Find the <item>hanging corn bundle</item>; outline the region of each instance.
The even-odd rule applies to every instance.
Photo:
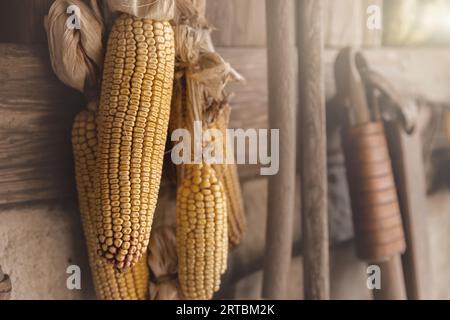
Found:
[[[193,7],[190,0],[178,0],[178,24],[175,28],[178,40],[176,49],[177,59],[176,78],[171,118],[172,130],[176,128],[188,128],[188,124],[193,131],[193,121],[201,121],[204,129],[213,129],[220,130],[223,138],[223,160],[233,156],[233,150],[229,150],[225,139],[231,110],[224,88],[229,81],[242,81],[243,79],[214,49],[210,35],[210,30],[206,22]],[[224,186],[228,204],[228,229],[230,245],[233,247],[239,244],[245,231],[246,220],[236,163],[230,162],[214,164],[213,166]],[[197,89],[191,88],[196,85]]]
[[[190,0],[178,0],[177,5],[178,15],[175,20],[176,54],[176,78],[171,118],[171,130],[186,129],[195,140],[193,145],[188,146],[190,156],[182,155],[184,159],[188,158],[189,164],[184,163],[178,166],[178,183],[176,213],[177,250],[179,267],[178,276],[183,296],[189,299],[211,299],[213,295],[220,287],[220,277],[225,271],[226,267],[229,238],[233,240],[233,244],[237,244],[240,240],[245,218],[242,209],[240,191],[234,166],[228,167],[221,162],[200,160],[194,154],[199,143],[202,148],[212,148],[216,157],[218,152],[225,145],[212,139],[198,140],[198,126],[200,122],[200,134],[206,129],[215,129],[224,132],[228,121],[222,122],[228,109],[227,97],[223,90],[228,81],[241,78],[214,50],[211,42],[210,31]],[[229,237],[228,232],[229,225],[234,234]],[[233,219],[229,219],[230,214],[233,214]]]
[[[103,62],[102,36],[103,32],[102,16],[95,0],[91,2],[91,8],[79,0],[56,0],[52,6],[45,23],[48,37],[52,67],[62,82],[86,94],[89,111],[82,111],[75,119],[72,135],[74,152],[76,177],[81,215],[97,297],[101,299],[147,299],[149,278],[147,262],[145,257],[153,211],[159,186],[163,149],[168,119],[172,85],[174,57],[173,33],[168,21],[173,11],[173,0],[161,1],[143,10],[127,7],[128,14],[122,14],[116,21],[108,43],[99,113],[97,112],[99,85],[99,71]],[[71,5],[77,6],[83,19],[79,18],[80,28],[68,29],[66,10]],[[111,0],[109,6],[113,11],[118,6]],[[97,191],[107,188],[111,191],[108,195]],[[142,20],[130,14],[143,15]],[[114,189],[116,179],[120,188]],[[123,174],[127,169],[131,174],[127,176]],[[163,22],[148,19],[150,17]],[[111,153],[105,153],[108,147]],[[106,237],[113,231],[112,237]],[[102,253],[107,259],[97,254]],[[137,260],[143,254],[143,259]]]
[[[157,15],[161,20],[142,19],[124,12],[115,21],[108,41],[104,66],[99,111],[97,116],[98,134],[98,143],[95,180],[96,199],[98,210],[98,237],[100,245],[99,253],[115,266],[119,270],[124,271],[136,264],[147,249],[149,241],[152,222],[159,190],[170,111],[175,56],[173,31],[169,21],[173,13],[173,0],[154,2],[154,7],[161,6],[161,11]],[[110,1],[109,6],[122,12],[123,7],[120,1]]]

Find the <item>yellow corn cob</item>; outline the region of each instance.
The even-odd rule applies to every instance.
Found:
[[[95,203],[93,182],[95,166],[95,153],[97,146],[96,127],[93,113],[89,111],[82,111],[77,116],[73,125],[72,136],[75,164],[76,178],[81,216],[85,237],[87,241],[88,255],[96,294],[99,299],[146,299],[148,294],[148,283],[149,279],[148,268],[144,259],[136,264],[128,273],[120,273],[115,270],[113,266],[97,255],[98,245],[96,234],[94,210]]]
[[[123,271],[135,264],[146,250],[148,245],[153,217],[159,190],[170,110],[174,71],[174,39],[172,27],[167,21],[161,22],[137,18],[123,13],[115,22],[109,37],[105,60],[99,112],[97,120],[98,130],[98,149],[95,182],[97,213],[97,229],[100,246],[99,253],[115,266],[118,270]]]
[[[177,193],[177,231],[177,251],[179,262],[179,281],[184,296],[188,299],[211,299],[213,295],[219,288],[221,275],[225,272],[228,252],[227,215],[226,197],[221,182],[217,179],[215,171],[208,164],[187,164],[184,168],[182,180]]]

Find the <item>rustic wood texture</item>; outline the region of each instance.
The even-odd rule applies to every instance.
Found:
[[[13,0],[15,1],[2,0],[0,3],[1,20],[0,18],[0,42],[7,42],[28,44],[35,43],[46,43],[47,40],[43,23],[44,18],[54,0]]]
[[[207,7],[207,17],[211,23],[216,29],[213,34],[213,41],[217,46],[230,47],[265,47],[267,43],[265,34],[266,30],[265,25],[265,3],[261,0],[209,0]],[[323,23],[325,36],[324,38],[326,47],[340,48],[350,45],[356,46],[377,47],[381,45],[382,39],[382,34],[381,30],[373,31],[366,28],[367,16],[367,7],[373,4],[382,6],[383,0],[324,0],[324,19]]]
[[[71,90],[63,86],[53,74],[47,56],[46,48],[37,46],[0,45],[0,134],[3,138],[0,142],[0,205],[61,197],[74,194],[70,140],[71,123],[74,115],[83,104],[81,98]]]
[[[407,250],[403,256],[403,263],[407,293],[408,299],[416,300],[431,299],[430,276],[430,264],[428,235],[426,186],[425,179],[425,171],[422,156],[422,145],[419,132],[417,131],[411,135],[407,135],[397,124],[389,124],[387,127],[390,149],[399,197],[400,204],[407,245]]]
[[[0,44],[0,131],[4,138],[0,143],[0,205],[76,196],[73,178],[70,138],[70,130],[73,117],[77,111],[84,107],[83,99],[78,94],[62,85],[53,74],[48,59],[48,52],[45,46]],[[448,88],[450,84],[450,57],[445,49],[379,49],[364,51],[371,66],[391,80],[399,91],[411,97],[422,97],[430,101],[443,102],[450,100],[450,92]],[[246,78],[246,84],[231,84],[228,91],[235,92],[232,101],[233,108],[231,126],[235,128],[268,128],[267,66],[266,50],[250,48],[218,48],[219,52]],[[325,50],[325,65],[326,96],[329,100],[335,93],[334,79],[331,68],[337,51]],[[239,168],[241,179],[248,180],[259,176],[259,165],[241,165]]]
[[[195,7],[199,13],[202,17],[205,17],[207,4],[207,0],[193,0],[193,3]]]
[[[299,137],[301,141],[299,145],[301,158],[300,162],[301,172],[301,209],[304,252],[304,286],[305,298],[309,300],[322,300],[329,299],[330,290],[329,277],[329,247],[328,236],[327,187],[326,136],[325,111],[325,98],[323,60],[323,43],[322,16],[323,4],[322,0],[302,0],[297,2],[298,19],[299,25],[298,31],[299,81]]]
[[[265,2],[261,0],[209,0],[207,6],[207,17],[212,26],[217,29],[213,32],[213,42],[216,46],[233,47],[239,46],[254,47],[264,47],[266,44],[265,9]]]
[[[378,5],[382,10],[383,4],[383,0],[325,0],[324,12],[325,16],[324,24],[325,42],[326,46],[332,48],[339,48],[347,46],[354,46],[377,47],[382,45],[382,30],[370,30],[367,26],[367,21],[369,17],[366,9],[371,5]]]
[[[325,0],[325,5],[327,9],[324,12],[324,19],[325,23],[324,32],[324,38],[327,46],[337,48],[345,46],[361,46],[363,38],[363,34],[364,30],[361,26],[362,19],[361,0]]]
[[[274,129],[279,129],[279,154],[279,170],[277,174],[269,177],[268,214],[266,232],[266,242],[262,296],[269,299],[282,299],[286,297],[288,280],[289,268],[291,261],[293,236],[293,222],[295,206],[295,191],[296,181],[295,177],[296,165],[296,72],[294,10],[294,2],[290,0],[266,0],[267,13],[266,17],[268,44],[268,77],[269,99],[269,128]]]

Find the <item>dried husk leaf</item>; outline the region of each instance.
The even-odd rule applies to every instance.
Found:
[[[176,244],[175,227],[157,227],[152,233],[148,250],[148,263],[150,270],[150,282],[149,286],[150,298],[152,300],[177,300],[182,299],[181,289],[180,289],[177,276],[178,268],[178,263],[176,249]]]
[[[48,14],[45,18],[44,23],[48,38],[48,43],[52,68],[60,80],[67,85],[89,96],[93,90],[95,92],[99,82],[100,71],[103,61],[103,50],[102,37],[104,28],[100,13],[96,1],[91,1],[92,8],[87,5],[81,0],[56,0],[51,7]],[[69,18],[67,10],[70,5],[76,5],[79,9],[79,15],[80,29],[68,27],[67,22]]]
[[[175,0],[130,0],[126,1],[122,0],[107,0],[107,3],[110,10],[114,12],[121,12],[136,16],[136,17],[155,20],[162,21],[168,21],[174,19],[175,9]]]

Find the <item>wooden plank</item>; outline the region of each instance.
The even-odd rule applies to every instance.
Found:
[[[207,18],[216,29],[213,35],[213,40],[216,46],[229,47],[266,47],[265,26],[265,5],[263,0],[209,0],[207,8]],[[369,5],[382,5],[383,0],[326,0],[324,4],[324,23],[325,45],[331,48],[340,48],[351,45],[371,47],[380,46],[382,41],[382,34],[381,30],[374,31],[367,29],[366,24],[368,16],[366,11]]]
[[[81,97],[70,89],[62,85],[52,72],[47,56],[46,47],[40,46],[0,45],[0,134],[5,138],[0,141],[0,205],[38,200],[42,200],[74,195],[70,135],[71,125],[73,117],[83,104]]]
[[[207,18],[213,27],[217,29],[212,35],[213,39],[213,43],[217,46],[230,47],[240,46],[253,47],[263,47],[266,45],[265,2],[261,0],[208,0],[207,7]]]
[[[0,204],[5,204],[75,196],[73,178],[70,139],[70,130],[73,117],[84,106],[81,96],[62,85],[53,74],[47,57],[48,53],[45,46],[18,45],[0,44],[0,132],[5,138],[0,141]],[[450,101],[450,73],[450,57],[446,49],[377,49],[365,51],[370,65],[391,80],[401,92],[412,97],[418,96],[437,103]],[[229,87],[229,91],[234,93],[232,100],[233,108],[231,126],[237,128],[267,128],[268,101],[267,96],[267,63],[265,50],[256,48],[218,48],[219,52],[246,77],[247,82],[234,84]],[[326,96],[329,100],[335,92],[332,64],[336,55],[336,50],[326,50],[324,55],[325,63]],[[246,180],[259,176],[259,165],[241,165],[239,168],[241,177]]]
[[[448,87],[450,83],[450,73],[446,71],[450,69],[450,56],[447,49],[433,48],[381,48],[377,49],[363,50],[371,67],[389,79],[402,94],[415,98],[422,98],[436,104],[450,102],[450,91]],[[229,91],[235,91],[233,102],[235,109],[259,107],[266,107],[267,101],[267,91],[265,84],[267,79],[266,56],[263,49],[253,48],[219,48],[218,50],[237,70],[243,74],[247,81],[246,85],[238,84],[231,85]],[[338,50],[325,50],[324,54],[325,70],[325,80],[326,100],[331,99],[335,94],[333,67]]]
[[[363,31],[363,46],[367,48],[368,47],[374,48],[375,47],[382,47],[383,38],[382,17],[384,5],[384,0],[363,0],[361,9],[363,13],[362,16],[362,22],[361,20]],[[376,15],[376,18],[380,18],[380,28],[376,28],[374,29],[367,26],[368,19],[371,18],[370,15]],[[369,7],[373,8],[378,9],[377,13],[373,11],[368,11]],[[379,17],[377,14],[379,12]]]
[[[363,42],[363,28],[361,28],[362,16],[362,11],[361,0],[325,0],[325,8],[324,17],[325,25],[324,30],[325,44],[329,47],[339,48],[345,46],[361,46]]]
[[[265,5],[263,0],[209,0],[207,6],[207,17],[213,27],[217,29],[213,34],[213,40],[216,46],[231,47],[266,47],[265,20]],[[367,5],[379,3],[383,0],[326,0],[325,5],[326,18],[324,22],[325,36],[325,44],[329,47],[341,47],[349,45],[362,46],[378,46],[381,42],[381,31],[373,32],[366,28],[366,13]],[[43,43],[47,42],[43,24],[43,19],[54,0],[17,0],[13,1],[0,1],[0,9],[2,13],[0,21],[0,42],[27,43]]]
[[[383,8],[383,0],[325,0],[324,9],[325,14],[324,25],[325,45],[329,48],[340,48],[348,46],[365,47],[379,47],[382,43],[382,29],[368,29],[367,22],[371,16],[368,12],[368,7],[374,5],[379,7],[381,13]],[[380,23],[382,23],[382,15],[379,15]]]
[[[29,44],[34,43],[46,43],[47,41],[43,23],[44,16],[47,14],[50,7],[54,0],[23,0],[5,1],[0,1],[0,42],[25,43]]]

